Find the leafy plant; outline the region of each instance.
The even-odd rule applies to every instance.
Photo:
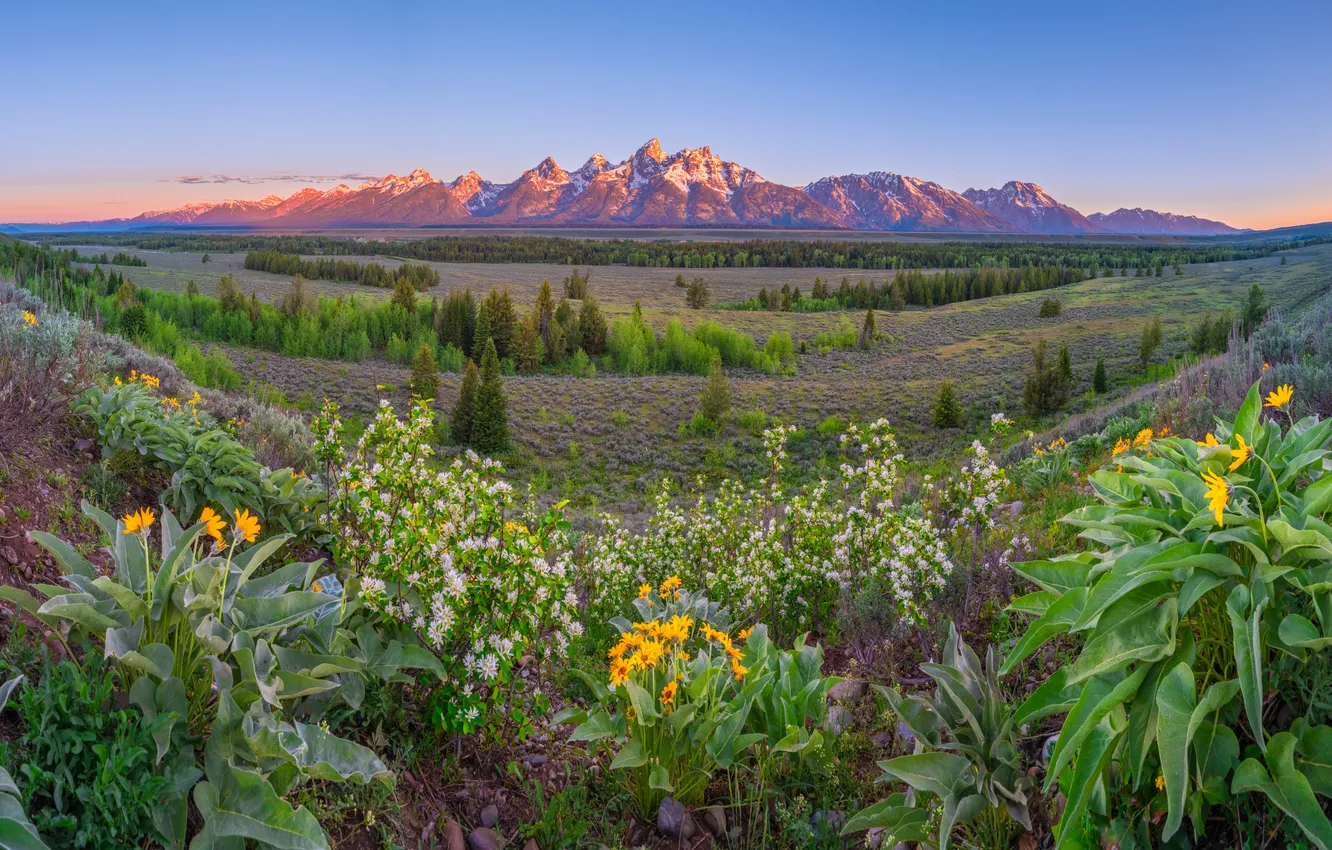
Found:
[[[22,793],[5,767],[0,765],[0,846],[10,850],[50,850],[26,815],[21,799]],[[0,712],[4,709],[12,693],[25,679],[20,674],[0,684]]]
[[[152,816],[158,803],[169,791],[168,779],[154,773],[155,737],[164,734],[167,717],[149,720],[136,709],[114,709],[112,705],[115,687],[115,672],[94,655],[83,669],[69,660],[53,666],[47,657],[37,684],[25,689],[17,700],[17,709],[26,729],[18,744],[26,759],[18,771],[25,779],[22,798],[37,826],[55,848],[136,848],[155,833]]]
[[[938,797],[942,807],[936,845],[943,850],[950,845],[955,829],[962,834],[966,847],[1006,848],[1017,824],[1031,830],[1027,796],[1032,783],[1023,770],[1018,748],[1016,717],[1001,691],[993,646],[988,649],[985,664],[960,638],[952,623],[941,663],[923,663],[920,668],[937,683],[934,698],[902,697],[894,690],[875,685],[914,736],[916,753],[878,763],[884,774],[879,781],[902,781],[912,788],[910,795],[895,794],[849,819],[842,834],[878,827],[884,829],[883,842],[928,841],[928,815],[914,795],[927,794]]]
[[[1272,698],[1285,690],[1280,679],[1332,645],[1332,531],[1325,518],[1332,505],[1332,478],[1323,471],[1332,443],[1332,420],[1302,419],[1283,431],[1276,420],[1262,421],[1263,400],[1255,383],[1233,423],[1222,423],[1203,441],[1143,435],[1116,448],[1117,469],[1099,469],[1090,479],[1101,504],[1081,508],[1064,518],[1093,549],[1013,567],[1041,588],[1014,601],[1012,610],[1036,616],[1003,667],[1009,671],[1055,635],[1067,632],[1084,638],[1077,660],[1055,672],[1018,711],[1019,723],[1067,712],[1045,785],[1058,781],[1069,799],[1057,835],[1063,847],[1099,829],[1092,803],[1119,782],[1136,791],[1153,782],[1164,792],[1167,812],[1160,838],[1172,839],[1187,813],[1201,836],[1211,807],[1248,792],[1264,792],[1320,848],[1332,847],[1332,827],[1317,801],[1332,794],[1325,765],[1332,756],[1332,726],[1311,726],[1300,719],[1280,729],[1283,713]],[[1279,411],[1289,407],[1292,394],[1285,388],[1266,405]]]
[[[361,615],[355,580],[343,587],[334,576],[319,576],[321,562],[288,564],[259,577],[256,573],[292,536],[277,535],[245,548],[261,531],[253,517],[237,516],[229,533],[217,515],[183,530],[169,511],[162,515],[160,556],[154,556],[148,535],[157,518],[146,508],[118,521],[85,502],[84,511],[111,539],[115,574],[103,577],[71,545],[41,531],[29,535],[55,557],[71,590],[49,585],[34,586],[47,600],[41,603],[25,591],[3,586],[0,594],[46,624],[68,643],[99,643],[129,684],[129,698],[153,727],[153,765],[171,789],[153,817],[164,846],[183,847],[190,793],[204,823],[191,848],[229,847],[246,838],[263,847],[326,848],[328,840],[311,814],[281,799],[295,786],[309,779],[362,782],[391,780],[391,774],[371,751],[294,717],[316,720],[334,698],[358,705],[366,677],[394,678],[403,667],[435,668],[432,654],[394,641],[386,645]],[[206,732],[203,771],[196,765],[192,733]],[[215,539],[209,550],[200,544],[205,532]]]

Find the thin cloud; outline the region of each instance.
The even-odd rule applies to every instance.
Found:
[[[249,185],[273,182],[326,183],[324,182],[377,180],[380,176],[355,173],[336,175],[318,175],[279,173],[279,174],[260,176],[237,176],[224,174],[202,175],[187,175],[166,179],[160,179],[156,182],[174,182],[191,185],[202,184],[223,184],[236,183]]]

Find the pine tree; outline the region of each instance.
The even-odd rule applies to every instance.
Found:
[[[407,277],[400,277],[394,287],[391,303],[402,308],[410,313],[415,313],[418,293]]]
[[[1073,372],[1070,352],[1066,343],[1061,343],[1058,358],[1058,371],[1060,380],[1071,390],[1073,383]]]
[[[1103,357],[1098,356],[1093,377],[1092,384],[1093,391],[1099,395],[1108,392],[1108,378]]]
[[[1265,295],[1260,286],[1255,283],[1250,288],[1247,301],[1243,309],[1242,329],[1246,340],[1264,320],[1268,311]]]
[[[869,349],[873,343],[876,331],[874,312],[872,308],[866,310],[866,314],[859,337],[859,344],[862,349]]]
[[[555,307],[552,290],[548,281],[544,279],[533,308],[533,313],[536,319],[537,327],[544,346],[549,350],[551,343],[551,338]]]
[[[515,356],[518,372],[530,373],[538,371],[545,359],[545,347],[537,325],[538,318],[535,313],[522,323],[515,341]]]
[[[450,434],[457,445],[467,445],[471,442],[474,403],[478,381],[478,371],[474,360],[469,359],[465,367],[458,398],[450,416]]]
[[[484,352],[486,343],[492,339],[492,329],[489,309],[483,302],[476,311],[475,325],[468,354],[472,359],[476,359]]]
[[[582,302],[582,306],[578,315],[578,347],[583,349],[589,356],[599,356],[602,352],[606,336],[607,326],[598,304],[594,297],[589,295]]]
[[[1142,368],[1146,368],[1156,350],[1162,342],[1162,327],[1159,319],[1154,319],[1144,327],[1140,341],[1139,357]]]
[[[431,400],[437,397],[438,389],[438,368],[433,351],[428,344],[422,343],[418,348],[414,356],[412,365],[411,388],[412,395],[422,399]]]
[[[709,374],[700,399],[700,408],[704,416],[715,423],[720,424],[731,407],[732,393],[730,382],[724,373],[720,356],[714,355],[711,361]]]
[[[1044,339],[1039,339],[1032,347],[1032,365],[1027,375],[1023,394],[1024,404],[1029,414],[1038,416],[1052,413],[1062,408],[1068,402],[1069,384],[1063,378],[1059,365],[1051,362],[1048,356],[1048,345]]]
[[[470,443],[479,453],[491,455],[504,451],[509,442],[506,403],[496,347],[493,340],[488,340],[486,344],[472,410],[473,414],[471,425]]]
[[[933,422],[937,428],[955,428],[961,425],[962,409],[955,392],[953,381],[944,381],[941,386],[933,410]]]

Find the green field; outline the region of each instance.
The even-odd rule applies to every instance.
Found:
[[[1186,351],[1191,325],[1202,313],[1239,305],[1255,282],[1277,308],[1293,311],[1324,289],[1332,275],[1332,246],[1315,246],[1279,257],[1182,267],[1182,276],[1098,278],[1051,291],[1010,295],[925,309],[875,313],[880,339],[872,350],[815,351],[799,356],[796,376],[775,376],[733,370],[734,411],[760,410],[772,420],[804,427],[808,436],[792,447],[813,469],[835,457],[835,438],[820,436],[813,427],[829,416],[852,420],[889,417],[908,447],[927,458],[944,456],[996,409],[1017,413],[1031,346],[1038,339],[1070,346],[1075,374],[1074,409],[1083,406],[1096,356],[1105,356],[1113,391],[1142,381],[1136,353],[1142,327],[1155,316],[1162,321],[1166,340],[1155,362]],[[677,375],[627,376],[602,372],[592,379],[555,375],[518,376],[506,379],[510,419],[518,451],[511,463],[541,488],[576,493],[587,503],[639,510],[644,486],[666,474],[687,481],[699,474],[758,474],[762,452],[759,437],[734,425],[711,439],[678,436],[679,426],[693,415],[704,378]],[[688,325],[706,317],[752,334],[761,346],[770,332],[787,331],[798,343],[847,321],[859,328],[863,313],[780,313],[686,308],[672,269],[594,267],[589,288],[610,318],[628,314],[637,300],[648,322],[659,332],[673,316]],[[289,401],[335,399],[354,412],[369,412],[382,396],[404,405],[410,371],[383,360],[352,363],[293,358],[257,349],[226,349],[244,376],[280,388]],[[182,291],[191,281],[210,294],[223,274],[235,274],[264,300],[278,301],[290,282],[285,276],[244,270],[242,254],[215,255],[204,265],[199,254],[134,250],[150,267],[120,269],[138,285]],[[544,279],[558,291],[568,266],[533,264],[431,264],[442,276],[436,295],[464,286],[481,295],[492,286],[508,286],[522,312],[528,309]],[[787,283],[808,292],[816,276],[841,281],[836,269],[714,269],[684,272],[707,277],[715,301],[736,301]],[[940,382],[954,380],[967,410],[963,434],[934,430],[928,413]],[[321,294],[386,298],[386,290],[328,281],[311,282]],[[442,375],[437,409],[446,414],[456,399],[459,375]],[[1061,316],[1038,318],[1039,304],[1050,296],[1063,301]]]

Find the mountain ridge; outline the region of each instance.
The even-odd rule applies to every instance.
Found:
[[[386,226],[415,227],[502,224],[507,226],[708,227],[790,228],[865,231],[1045,234],[1169,233],[1205,235],[1240,232],[1218,221],[1136,208],[1088,216],[1056,200],[1034,182],[1010,181],[999,188],[954,191],[934,182],[889,171],[830,175],[799,187],[769,181],[751,168],[721,158],[706,146],[667,153],[653,137],[618,164],[596,152],[574,171],[567,171],[549,156],[509,183],[493,183],[472,170],[446,183],[420,167],[403,176],[391,174],[350,187],[342,183],[326,191],[307,186],[286,197],[194,203],[173,209],[149,211],[133,217],[92,222],[61,223],[84,227],[100,224],[130,228],[150,226],[229,226],[264,227]]]

